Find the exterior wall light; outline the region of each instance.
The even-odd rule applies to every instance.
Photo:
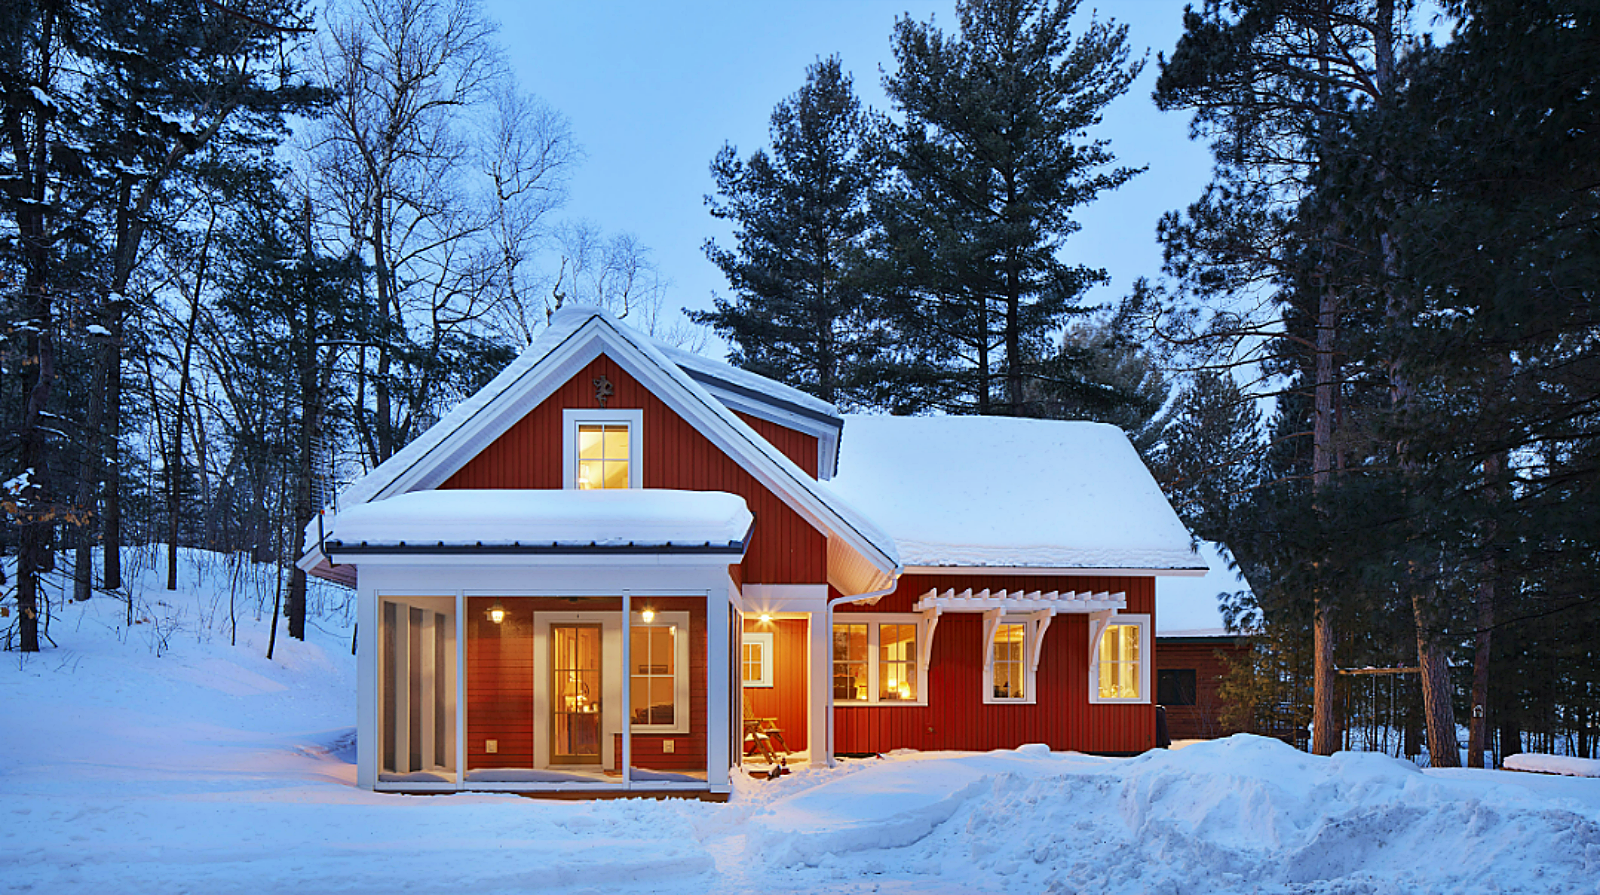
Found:
[[[647,606],[640,613],[641,619],[644,624],[649,624],[654,621],[656,614],[654,609]]]
[[[501,624],[504,620],[507,612],[498,598],[487,611],[486,616],[491,622],[497,625]]]

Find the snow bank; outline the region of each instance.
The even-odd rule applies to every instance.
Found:
[[[1571,776],[1600,778],[1600,760],[1566,756],[1526,753],[1521,753],[1505,757],[1503,767],[1509,770]]]
[[[1190,536],[1123,433],[1114,426],[1094,423],[982,417],[903,417],[847,415],[833,488],[892,535],[907,566],[1006,566],[1105,569],[1205,569],[1205,565],[1190,548]]]
[[[754,520],[742,497],[726,493],[655,489],[579,490],[460,490],[413,492],[343,509],[332,521],[328,537],[345,543],[487,545],[534,544],[603,545],[686,545],[742,543]]]

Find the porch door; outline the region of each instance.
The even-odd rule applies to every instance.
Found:
[[[600,764],[602,704],[601,659],[602,627],[597,624],[551,625],[550,632],[552,670],[551,764]]]

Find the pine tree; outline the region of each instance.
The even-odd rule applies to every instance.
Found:
[[[852,81],[836,55],[808,66],[805,85],[776,106],[770,123],[771,153],[761,149],[742,161],[733,145],[724,146],[711,165],[718,195],[706,198],[714,216],[734,223],[736,248],[729,250],[708,240],[705,254],[724,272],[735,295],[732,301],[718,297],[712,312],[688,312],[695,322],[712,326],[732,344],[732,362],[850,409],[873,403],[871,374],[885,345],[868,242],[874,230],[869,204],[881,178],[881,164],[869,147],[874,125],[853,92]]]
[[[899,68],[885,78],[885,88],[903,118],[888,131],[898,178],[881,212],[898,277],[894,316],[900,344],[897,376],[909,401],[953,411],[1037,415],[1028,398],[1028,385],[1047,375],[1041,368],[1052,338],[1071,317],[1087,310],[1076,306],[1087,288],[1106,279],[1103,271],[1061,261],[1064,242],[1079,226],[1070,217],[1076,208],[1129,180],[1137,170],[1109,167],[1115,160],[1105,141],[1083,139],[1108,103],[1127,90],[1142,64],[1129,62],[1126,28],[1093,19],[1076,42],[1067,28],[1077,0],[967,0],[958,4],[959,35],[947,35],[932,24],[903,19],[896,24],[893,47]]]
[[[1212,370],[1199,371],[1178,396],[1173,419],[1167,428],[1153,465],[1164,490],[1192,532],[1206,540],[1231,542],[1240,507],[1248,499],[1248,490],[1258,482],[1262,433],[1259,411],[1229,373]]]

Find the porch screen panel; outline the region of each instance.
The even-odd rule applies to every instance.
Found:
[[[380,615],[380,737],[379,781],[452,782],[455,778],[455,636],[454,599],[447,597],[399,597],[382,599]]]

